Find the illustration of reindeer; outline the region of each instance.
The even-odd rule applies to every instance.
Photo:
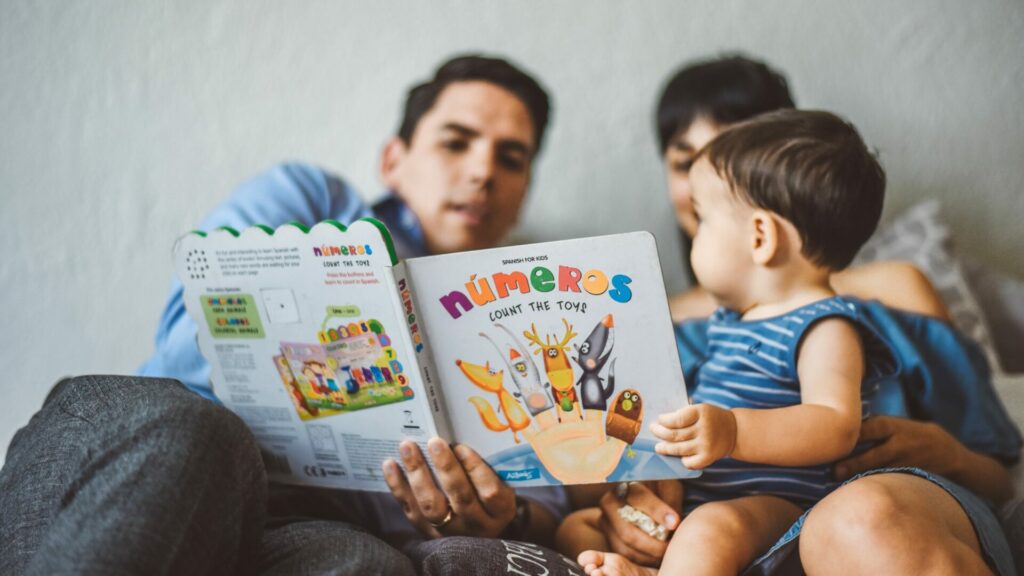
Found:
[[[576,412],[581,421],[584,417],[580,408],[574,386],[574,379],[572,367],[567,353],[569,349],[568,344],[571,339],[577,335],[572,329],[571,325],[563,317],[562,321],[566,329],[565,335],[556,343],[552,345],[552,335],[546,335],[543,344],[535,326],[531,323],[532,332],[523,331],[523,334],[530,342],[538,347],[534,354],[542,354],[545,370],[551,385],[551,393],[556,404],[560,410],[556,409],[557,421],[562,422],[562,412]]]
[[[488,340],[503,359],[507,367],[517,390],[513,395],[523,400],[531,414],[535,416],[552,408],[552,399],[545,389],[549,389],[550,385],[541,381],[539,370],[529,356],[529,349],[522,345],[509,328],[499,322],[493,325],[503,331],[509,337],[504,350],[496,341],[481,331],[480,336]]]

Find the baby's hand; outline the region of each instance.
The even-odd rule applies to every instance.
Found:
[[[662,441],[654,447],[659,454],[681,457],[682,462],[688,469],[702,469],[722,458],[729,456],[735,448],[737,433],[737,426],[735,417],[731,411],[708,404],[697,404],[687,406],[677,411],[660,415],[656,423],[652,424],[650,428],[651,432]]]

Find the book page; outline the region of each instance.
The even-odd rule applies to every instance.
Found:
[[[175,248],[176,267],[185,287],[185,306],[198,325],[200,349],[211,365],[211,379],[216,396],[247,423],[260,443],[269,476],[275,481],[385,491],[380,463],[397,455],[397,443],[407,438],[423,443],[436,432],[409,340],[390,269],[393,263],[385,231],[361,220],[344,232],[333,224],[321,223],[306,232],[292,225],[283,226],[272,234],[254,226],[236,237],[225,231],[184,237]]]
[[[455,439],[474,447],[512,486],[605,482],[694,476],[675,458],[663,458],[652,451],[656,441],[647,429],[659,413],[684,407],[687,400],[655,244],[649,232],[632,233],[411,259],[405,262],[444,394]]]

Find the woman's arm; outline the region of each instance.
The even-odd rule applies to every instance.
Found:
[[[710,294],[701,287],[697,286],[684,292],[673,295],[669,299],[670,314],[673,322],[678,323],[688,319],[708,317],[715,311],[717,304]]]
[[[934,317],[949,323],[949,314],[940,296],[926,276],[912,264],[907,262],[885,261],[866,264],[834,274],[831,279],[833,288],[838,294],[852,296],[866,300],[877,300],[891,308]],[[713,298],[700,286],[674,295],[669,300],[670,313],[674,322],[709,316],[715,309],[717,305]]]
[[[884,261],[870,263],[836,273],[831,278],[833,289],[841,295],[848,295],[867,300],[877,300],[891,308],[934,317],[949,322],[949,314],[940,296],[925,275],[910,262]]]
[[[972,451],[938,425],[930,422],[922,422],[890,416],[875,416],[865,421],[861,428],[860,440],[865,441],[875,441],[877,445],[858,455],[838,462],[833,469],[838,480],[844,480],[863,471],[890,466],[918,467],[941,475],[988,499],[998,505],[1010,499],[1013,494],[1012,484],[1008,470],[998,461],[988,456]]]

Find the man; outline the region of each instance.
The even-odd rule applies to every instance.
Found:
[[[437,471],[432,475],[415,443],[400,446],[403,469],[390,461],[383,472],[394,497],[295,487],[267,486],[259,452],[249,432],[234,415],[216,405],[208,383],[209,367],[195,346],[196,327],[184,310],[181,284],[175,281],[158,329],[156,353],[140,370],[141,375],[176,378],[207,401],[168,380],[88,376],[59,383],[33,421],[14,438],[0,480],[0,572],[198,572],[413,573],[411,561],[367,532],[373,532],[403,546],[424,573],[516,571],[524,565],[550,573],[559,558],[539,547],[491,539],[500,536],[537,542],[549,541],[565,502],[559,489],[534,490],[519,498],[471,449],[434,439],[427,443]],[[329,217],[346,223],[372,214],[390,227],[400,257],[494,247],[515,224],[530,181],[533,160],[540,148],[549,113],[548,97],[536,81],[503,60],[467,56],[447,61],[430,81],[410,90],[398,134],[384,145],[379,173],[391,193],[369,207],[342,180],[314,167],[296,164],[279,166],[242,185],[202,223],[203,230],[227,225],[239,229],[258,223],[274,227],[294,219],[309,225]]]

